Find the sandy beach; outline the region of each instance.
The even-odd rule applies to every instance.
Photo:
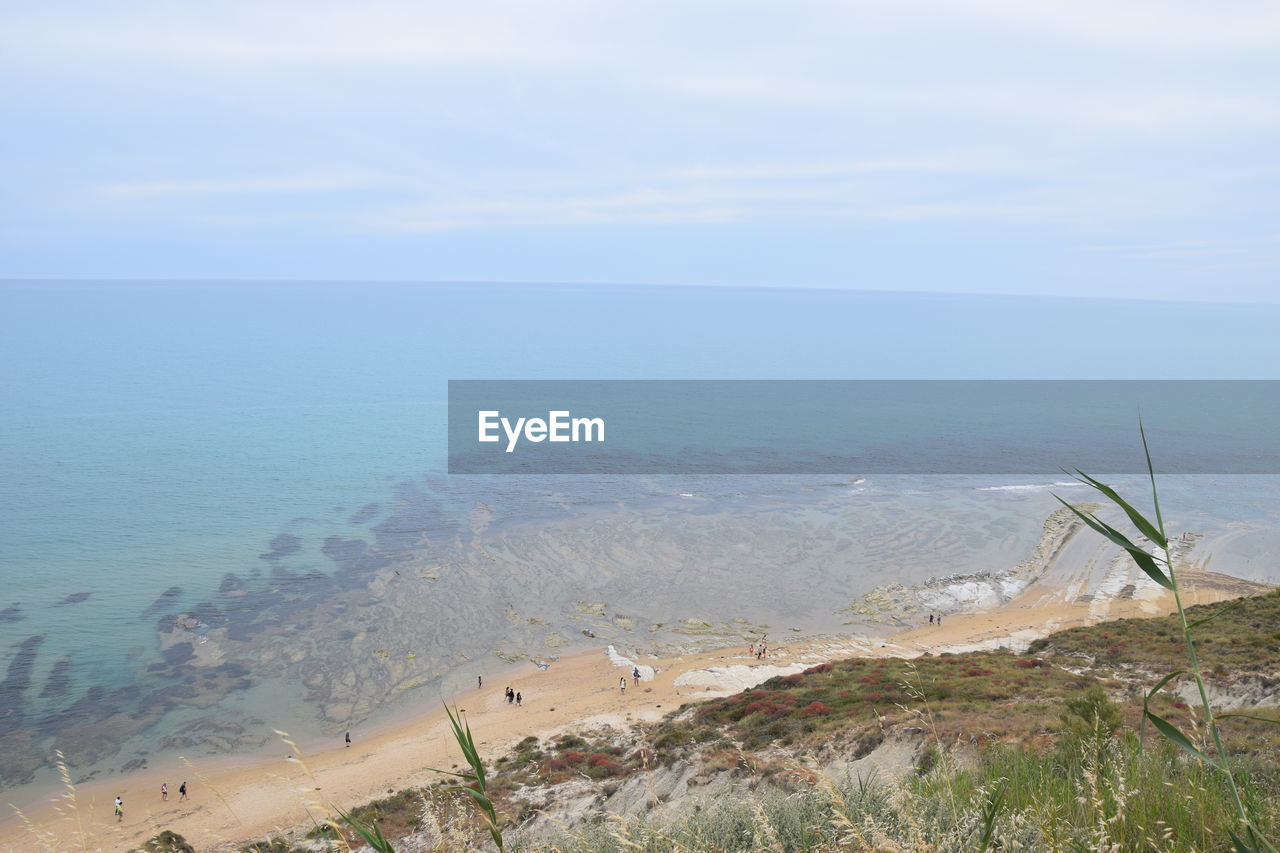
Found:
[[[922,613],[918,624],[878,637],[848,635],[793,639],[777,637],[765,661],[750,655],[746,644],[668,658],[645,657],[637,662],[657,670],[652,680],[632,685],[629,668],[615,666],[602,648],[563,658],[544,670],[527,663],[450,699],[469,721],[488,758],[498,757],[526,735],[545,737],[563,729],[607,725],[617,727],[658,718],[688,701],[740,691],[775,675],[794,672],[823,661],[859,655],[903,656],[1004,647],[1019,648],[1051,631],[1112,618],[1162,615],[1173,610],[1172,596],[1161,590],[1127,588],[1122,595],[1102,597],[1081,592],[1061,577],[1034,582],[1014,599],[994,609],[948,616],[943,625],[931,625]],[[235,845],[311,826],[313,820],[405,787],[432,783],[441,777],[428,768],[451,768],[462,759],[437,706],[371,734],[357,732],[349,749],[342,744],[304,756],[282,736],[278,757],[203,762],[87,784],[76,789],[74,804],[68,799],[29,808],[0,827],[0,850],[13,851],[49,850],[128,851],[162,828],[179,832],[200,850],[235,850]],[[1261,585],[1217,574],[1199,572],[1183,574],[1184,604],[1210,603],[1264,589]],[[522,707],[509,706],[503,695],[508,682],[524,694]],[[123,797],[126,818],[120,823],[113,818],[114,797]],[[191,790],[190,801],[178,801],[178,784],[185,778]],[[169,802],[160,800],[160,782],[169,782]],[[618,679],[628,675],[626,692],[619,690]]]

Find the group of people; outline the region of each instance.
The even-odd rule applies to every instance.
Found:
[[[641,674],[638,667],[633,667],[633,671],[632,676],[634,684],[638,689],[641,679]],[[621,676],[619,680],[619,686],[621,694],[625,694],[626,686],[626,676]]]
[[[121,796],[117,795],[114,801],[114,812],[118,822],[123,821],[123,801]],[[183,781],[179,788],[180,797],[178,801],[189,800],[187,782]],[[167,802],[169,793],[167,782],[161,782],[160,791],[162,801]]]
[[[522,695],[520,692],[514,691],[512,687],[508,686],[505,691],[505,694],[508,704],[513,704],[519,707],[522,703]]]
[[[765,642],[767,635],[761,638],[761,642],[758,644],[749,644],[749,654],[755,657],[759,660],[767,657],[768,652],[768,648]]]
[[[942,616],[943,615],[939,614],[935,615],[931,613],[929,616],[929,623],[941,626]]]

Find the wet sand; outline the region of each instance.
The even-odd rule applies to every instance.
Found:
[[[858,655],[914,656],[922,653],[1021,646],[1053,630],[1119,617],[1162,615],[1174,609],[1171,594],[1128,583],[1105,595],[1106,579],[1086,590],[1054,575],[1037,580],[1008,603],[988,611],[949,615],[941,626],[930,625],[922,613],[913,625],[885,637],[831,636],[797,640],[778,636],[766,661],[749,655],[746,644],[677,656],[638,659],[658,671],[654,679],[633,687],[629,670],[613,666],[602,649],[571,655],[543,670],[526,663],[450,699],[469,720],[487,758],[496,758],[528,734],[543,737],[564,729],[655,720],[687,701],[732,693],[777,674],[796,671],[823,661]],[[441,777],[425,768],[451,768],[462,760],[442,710],[435,708],[369,735],[356,731],[351,748],[340,745],[298,758],[294,748],[282,740],[278,759],[223,759],[165,773],[153,769],[127,777],[87,784],[76,790],[77,808],[47,805],[26,811],[26,824],[11,818],[0,829],[0,851],[127,851],[162,828],[182,833],[198,850],[235,850],[236,844],[310,827],[313,820],[405,787],[432,783]],[[1258,591],[1264,586],[1202,571],[1183,574],[1184,604],[1208,603]],[[524,707],[509,706],[502,694],[508,683],[524,695]],[[116,824],[111,805],[118,794],[124,798],[126,819]],[[192,789],[191,801],[178,803],[177,787],[184,777]],[[159,784],[169,782],[170,801],[160,802]],[[628,676],[626,693],[618,690],[618,678]]]

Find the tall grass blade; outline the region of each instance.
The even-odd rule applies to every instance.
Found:
[[[376,853],[395,853],[394,849],[391,844],[382,834],[379,827],[372,823],[367,825],[357,821],[349,814],[338,810],[339,815],[370,847]]]
[[[1149,704],[1153,697],[1168,683],[1178,676],[1186,674],[1184,670],[1179,670],[1165,676],[1153,687],[1145,694],[1143,701],[1143,711],[1139,729],[1139,745],[1143,743],[1147,718],[1149,711]]]
[[[1208,623],[1215,619],[1219,616],[1236,608],[1242,605],[1249,597],[1240,598],[1217,610],[1210,615],[1190,623],[1188,629],[1198,627]]]
[[[1094,516],[1079,509],[1055,494],[1055,498],[1087,524],[1091,528],[1128,552],[1140,569],[1161,586],[1170,590],[1174,589],[1173,581],[1161,570],[1150,553],[1140,548],[1117,530]]]
[[[1230,712],[1217,715],[1218,720],[1229,718],[1240,718],[1249,719],[1262,722],[1280,725],[1280,718],[1272,718],[1237,712]]]
[[[1151,541],[1162,548],[1167,547],[1167,540],[1163,533],[1150,521],[1127,502],[1111,487],[1091,477],[1078,469],[1074,469],[1076,479],[1100,492],[1124,511],[1136,528]]]
[[[1153,464],[1142,418],[1139,413],[1138,423],[1140,435],[1151,486],[1153,506],[1158,529],[1163,533],[1164,529],[1162,513],[1160,506]]]
[[[978,853],[985,853],[991,849],[996,827],[996,820],[1003,805],[1008,786],[1006,781],[992,791],[984,805],[981,815],[981,831],[978,841]]]
[[[445,709],[448,716],[453,735],[471,768],[471,774],[459,773],[431,768],[433,771],[470,781],[473,784],[448,786],[447,790],[453,790],[466,794],[476,805],[496,846],[500,852],[505,850],[504,841],[494,805],[487,791],[487,779],[485,770],[468,723],[457,713],[446,704]]]
[[[1197,747],[1175,726],[1163,718],[1147,710],[1145,715],[1162,735],[1179,747],[1209,765],[1217,768],[1222,769],[1220,764]]]

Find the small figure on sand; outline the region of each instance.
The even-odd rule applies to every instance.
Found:
[[[638,688],[641,678],[641,676],[638,667],[633,667],[633,677],[634,685]]]
[[[621,693],[625,694],[626,685],[626,681],[625,677],[620,677],[619,684]]]
[[[522,695],[518,691],[515,695],[515,704],[519,707],[522,703]]]
[[[478,675],[477,678],[477,684],[478,688],[482,688],[483,687],[483,683],[482,676]]]
[[[516,694],[512,687],[508,686],[505,691],[505,696],[509,704],[511,704],[514,702]]]
[[[754,656],[756,652],[754,643],[749,645],[749,655]]]
[[[162,782],[160,789],[162,801],[167,801],[168,797],[168,791],[167,782]]]
[[[180,796],[180,801],[188,800],[188,793],[187,782],[183,781],[180,786],[179,790]]]
[[[115,799],[115,815],[119,823],[123,818],[123,809],[122,798],[118,795]]]
[[[940,626],[942,622],[942,618],[941,614],[938,614],[936,618],[935,623],[937,626]]]
[[[934,616],[931,612],[929,615],[929,619],[928,620],[930,624],[934,624]]]
[[[345,744],[348,749],[351,745],[351,736],[348,730],[345,735]]]

